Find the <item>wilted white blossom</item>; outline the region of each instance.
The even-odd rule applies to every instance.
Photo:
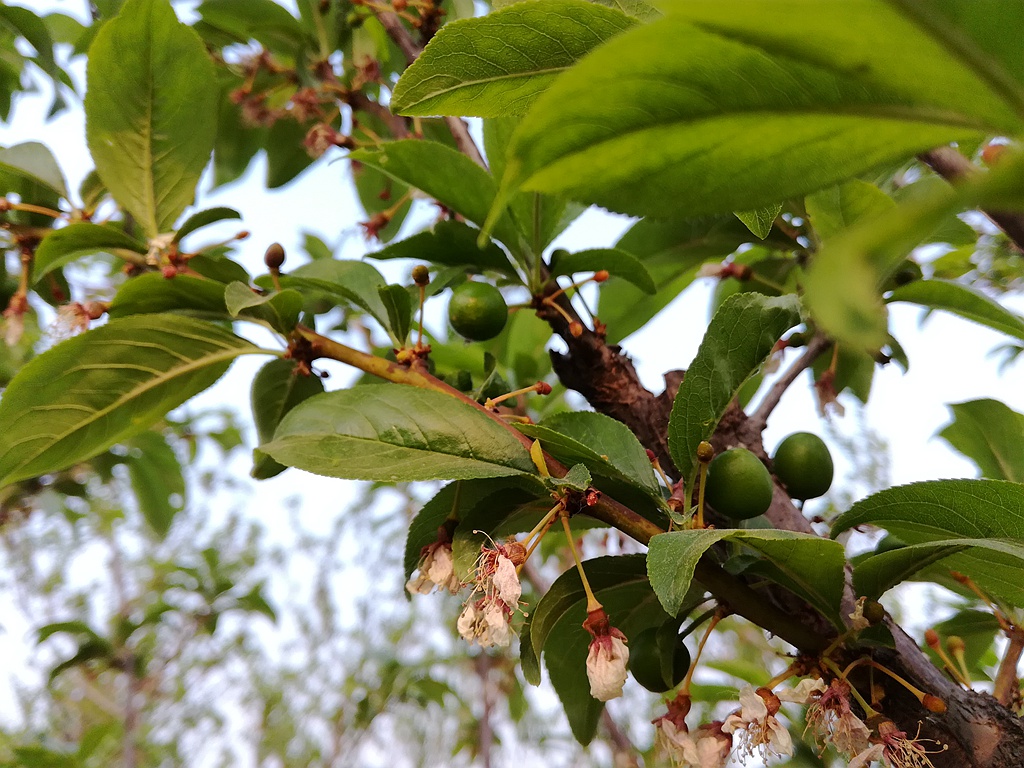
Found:
[[[804,705],[806,705],[817,699],[818,696],[826,691],[827,687],[823,681],[819,679],[804,678],[794,689],[784,688],[774,691],[775,696],[782,701]]]
[[[486,597],[479,600],[468,602],[458,620],[457,628],[461,636],[470,643],[475,642],[484,648],[509,646],[512,637],[510,622],[511,612],[505,604],[491,598]]]
[[[474,589],[458,621],[458,629],[461,636],[470,642],[478,642],[482,647],[509,646],[512,637],[511,619],[519,605],[521,590],[517,567],[525,561],[526,548],[511,538],[506,544],[497,544],[492,548],[483,548],[474,573]],[[480,599],[475,597],[480,593],[484,593]]]
[[[445,589],[454,594],[458,593],[463,585],[455,573],[451,542],[438,541],[433,543],[425,548],[418,564],[418,575],[412,578],[407,582],[406,587],[410,593],[427,594],[431,593],[435,588],[441,590]]]
[[[723,768],[729,757],[732,745],[732,736],[723,732],[721,721],[701,725],[692,735],[686,728],[684,722],[681,728],[669,717],[659,719],[656,741],[659,748],[676,768]]]
[[[629,652],[625,642],[625,635],[616,628],[611,627],[609,633],[594,636],[590,644],[586,665],[591,695],[600,701],[607,701],[622,695],[622,690],[627,677],[627,667]]]
[[[849,684],[842,680],[835,679],[808,708],[806,714],[807,729],[813,732],[816,739],[829,743],[841,754],[847,757],[858,755],[869,748],[870,729],[851,709]]]
[[[793,752],[792,740],[788,730],[775,716],[780,706],[779,698],[766,688],[760,688],[756,691],[748,685],[742,688],[739,695],[741,711],[731,714],[725,721],[722,728],[724,732],[735,735],[739,740],[739,750],[741,755],[752,755],[756,749],[765,761],[772,756],[792,756]]]
[[[882,744],[875,744],[870,746],[852,759],[848,768],[867,768],[873,761],[883,760],[884,747]]]
[[[850,627],[854,630],[862,630],[870,626],[871,622],[864,616],[864,609],[867,599],[863,596],[857,600],[855,609],[849,616],[851,622]]]

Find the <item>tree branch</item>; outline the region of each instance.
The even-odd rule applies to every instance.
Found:
[[[921,155],[920,159],[946,180],[954,184],[968,180],[980,172],[971,162],[953,147],[939,147]],[[1024,214],[1005,211],[992,211],[983,211],[1010,239],[1018,249],[1024,251]]]
[[[1020,691],[1020,682],[1017,674],[1017,670],[1021,657],[1024,652],[1024,629],[1014,626],[1009,633],[1009,644],[1000,663],[993,688],[993,695],[1003,706],[1010,706]]]
[[[830,342],[824,335],[819,333],[812,338],[801,355],[773,384],[758,407],[750,416],[751,428],[763,431],[771,414],[780,401],[783,395],[796,380],[802,372],[810,367],[819,355],[823,353],[829,346]]]

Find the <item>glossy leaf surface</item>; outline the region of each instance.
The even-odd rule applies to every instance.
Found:
[[[807,600],[832,621],[836,620],[844,583],[845,554],[842,547],[814,535],[771,529],[706,529],[674,531],[651,538],[647,561],[651,583],[666,611],[671,615],[676,615],[691,588],[695,569],[699,560],[712,545],[723,540],[737,541],[757,551],[782,572],[786,579],[785,584]]]
[[[1024,590],[1019,579],[1021,564],[1016,552],[1024,543],[1024,485],[1003,481],[987,480],[942,480],[917,483],[886,489],[861,500],[834,522],[832,530],[833,537],[854,526],[871,525],[883,528],[909,545],[932,544],[952,547],[961,546],[961,540],[989,540],[983,548],[967,549],[943,559],[942,568],[963,572],[985,590],[1016,605],[1024,605]],[[894,555],[882,562],[887,566],[891,561],[906,569],[903,557]],[[880,584],[888,580],[875,577]]]
[[[397,385],[369,385],[327,393],[308,399],[285,416],[271,441],[260,446],[260,450],[283,464],[326,476],[389,482],[443,479],[465,479],[535,473],[535,469],[526,449],[510,432],[471,406],[443,393]]]

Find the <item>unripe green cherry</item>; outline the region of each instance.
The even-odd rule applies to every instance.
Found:
[[[685,645],[676,638],[663,637],[663,640],[672,640],[673,649],[659,647],[659,627],[650,627],[629,640],[629,668],[632,675],[644,688],[655,693],[662,693],[679,684],[685,677],[691,662],[690,655]],[[664,674],[668,665],[662,665],[663,657],[670,652],[672,656],[670,680],[666,680]]]
[[[468,281],[454,289],[448,308],[449,320],[453,329],[467,339],[474,341],[488,340],[498,335],[505,326],[508,316],[508,308],[500,291],[492,285],[482,282]]]
[[[773,460],[773,467],[776,475],[793,498],[801,500],[816,498],[825,494],[830,488],[834,472],[833,462],[828,447],[817,435],[805,432],[798,432],[788,436],[777,447]]]
[[[755,455],[745,448],[737,447],[728,450],[716,456],[709,466],[705,496],[706,501],[719,513],[734,520],[744,520],[753,518],[764,513],[771,504],[773,489],[771,476],[763,464]]]

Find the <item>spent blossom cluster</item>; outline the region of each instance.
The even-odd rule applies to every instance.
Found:
[[[458,620],[457,627],[461,636],[469,642],[475,642],[485,648],[494,646],[505,647],[511,643],[511,620],[518,608],[522,591],[517,568],[526,561],[526,546],[510,538],[506,543],[483,548],[474,571],[473,590]]]

